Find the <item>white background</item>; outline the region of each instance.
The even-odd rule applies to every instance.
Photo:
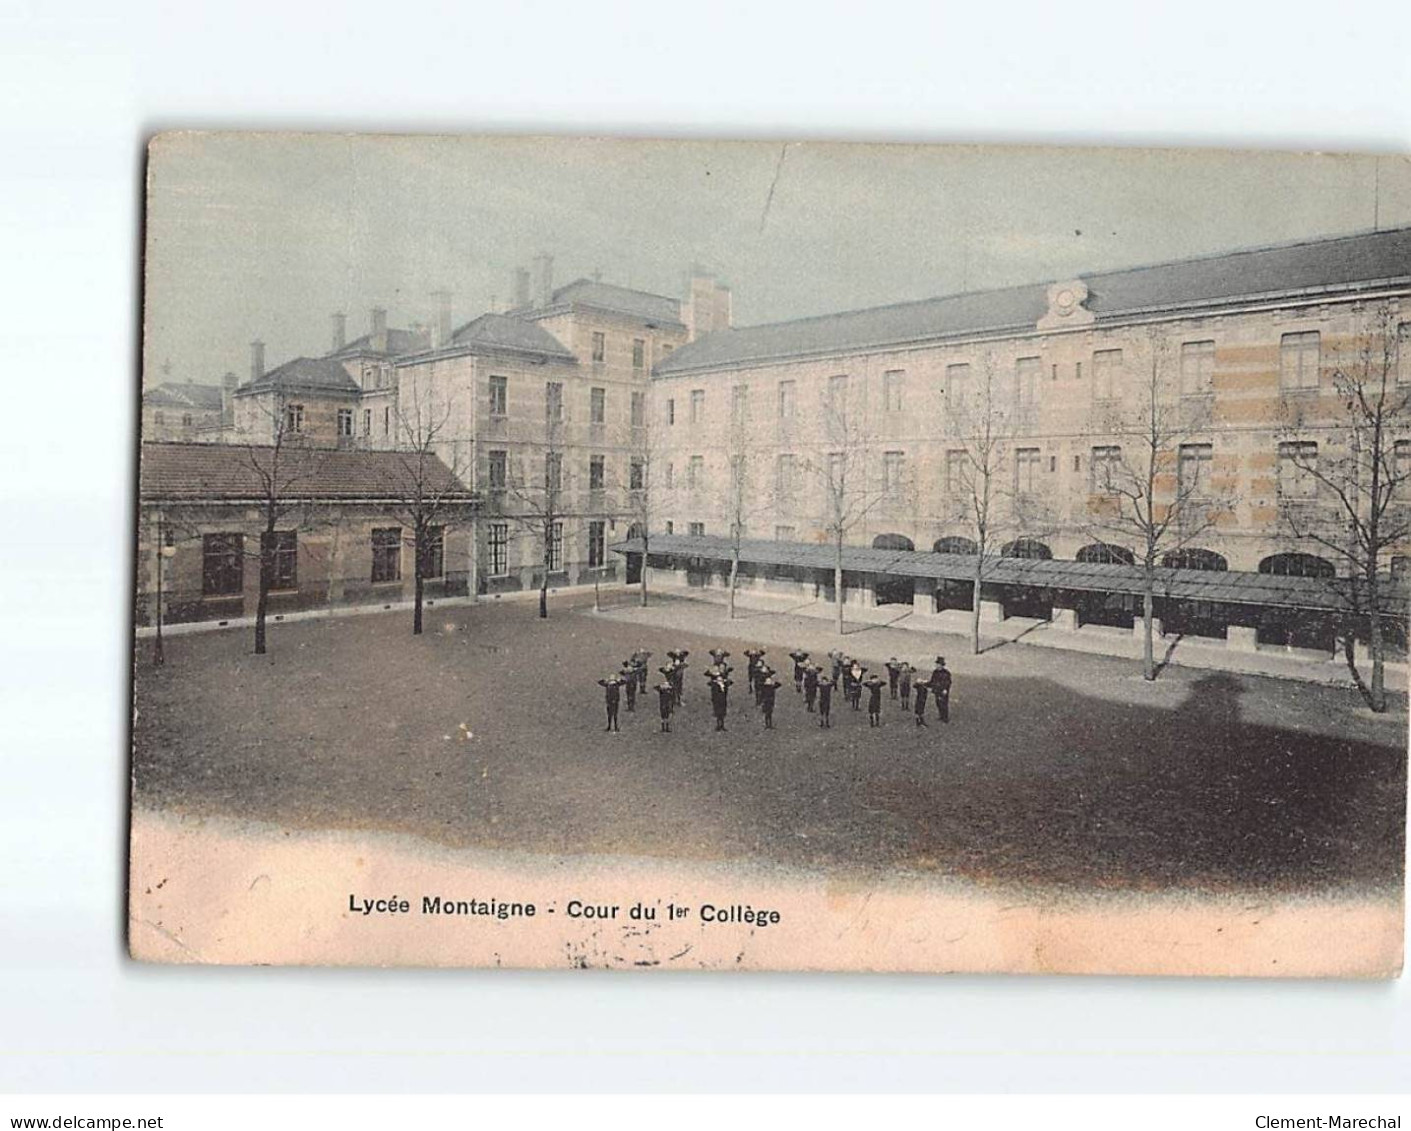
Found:
[[[1402,1089],[1411,1075],[1411,998],[1405,985],[1137,980],[140,968],[122,948],[129,539],[138,353],[142,142],[156,129],[199,126],[1194,145],[1392,151],[1411,150],[1411,5],[1403,3],[913,3],[496,4],[344,3],[322,10],[284,3],[0,3],[0,539],[4,576],[0,665],[0,1089],[46,1091],[598,1089],[623,1087],[1297,1091]]]

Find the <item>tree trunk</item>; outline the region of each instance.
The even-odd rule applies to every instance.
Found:
[[[266,654],[266,625],[269,593],[272,585],[272,572],[274,544],[274,523],[271,519],[261,540],[259,557],[260,573],[255,628],[255,654],[260,655]]]
[[[1147,681],[1154,681],[1156,677],[1153,638],[1154,600],[1154,570],[1151,564],[1147,562],[1144,573],[1143,608],[1142,612],[1143,626],[1143,678]]]
[[[648,563],[649,557],[647,540],[644,535],[640,579],[640,603],[642,607],[648,606]]]
[[[839,636],[844,635],[844,602],[842,552],[842,540],[840,536],[837,541],[834,574],[836,617],[836,631]]]
[[[423,631],[423,612],[424,580],[419,549],[415,570],[413,635],[420,635]]]
[[[729,579],[728,602],[728,612],[727,619],[733,620],[735,618],[737,581],[739,561],[739,550],[736,546],[732,551],[731,565]]]
[[[972,654],[978,655],[981,651],[981,641],[980,632],[983,566],[983,556],[977,552],[973,580],[971,620],[971,640]]]
[[[547,597],[548,583],[548,572],[546,566],[539,592],[538,616],[542,619],[546,619],[548,614]]]
[[[1384,713],[1388,707],[1385,686],[1385,667],[1383,635],[1377,582],[1374,563],[1368,574],[1369,624],[1369,650],[1371,654],[1372,668],[1370,691],[1367,702],[1374,713]]]

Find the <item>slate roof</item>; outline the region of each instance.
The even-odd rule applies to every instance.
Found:
[[[1334,610],[1348,607],[1344,580],[1273,575],[1260,573],[1159,568],[1156,572],[1156,592],[1159,597],[1317,610]],[[1111,563],[1083,563],[1074,561],[995,558],[985,564],[985,581],[997,584],[1136,595],[1144,591],[1144,577],[1142,567]],[[973,578],[974,556],[845,546],[842,560],[846,571],[906,577],[967,581]],[[749,563],[832,570],[836,556],[832,546],[811,543],[744,540],[741,544],[741,560]],[[652,534],[648,544],[650,553],[726,561],[732,557],[731,541],[725,537]],[[1386,608],[1403,610],[1409,595],[1405,587],[1387,584]],[[642,540],[638,537],[610,546],[615,552],[643,552]]]
[[[139,496],[144,501],[213,501],[260,498],[265,490],[260,470],[273,467],[274,448],[269,446],[224,444],[149,442],[141,445]],[[279,453],[279,477],[283,497],[291,499],[393,499],[404,498],[415,475],[408,470],[415,455],[394,451],[370,451],[284,446]],[[443,497],[471,499],[471,494],[439,459],[433,459],[426,477],[426,489]]]
[[[1231,252],[1207,257],[1079,276],[1090,290],[1085,307],[1096,315],[1098,323],[1137,313],[1223,305],[1265,297],[1351,290],[1391,281],[1411,283],[1411,227],[1393,230]],[[679,348],[655,368],[663,374],[809,356],[823,356],[983,333],[1035,331],[1038,320],[1046,313],[1048,282],[968,293],[716,332]]]
[[[152,406],[191,409],[203,411],[220,411],[222,407],[222,386],[190,382],[167,382],[146,391],[143,396],[145,403]]]
[[[312,391],[357,393],[361,390],[341,362],[332,357],[313,358],[299,357],[268,371],[258,379],[245,382],[237,391],[243,394],[271,389],[295,389]]]
[[[532,322],[508,314],[487,313],[467,323],[455,331],[452,337],[452,345],[478,347],[491,350],[507,350],[573,362],[577,359],[556,337]]]
[[[327,356],[337,358],[359,355],[369,355],[381,357],[394,357],[430,348],[430,331],[425,329],[416,331],[392,328],[386,330],[387,338],[387,348],[381,351],[372,349],[372,334],[367,334],[348,342],[345,346]]]
[[[584,278],[580,278],[555,290],[549,306],[544,308],[524,308],[521,313],[537,317],[573,305],[584,305],[604,310],[622,313],[660,324],[681,325],[681,304],[677,299]]]

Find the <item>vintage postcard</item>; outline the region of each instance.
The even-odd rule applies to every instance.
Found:
[[[130,952],[152,962],[1390,977],[1401,970],[1407,779],[1407,619],[1411,553],[1411,161],[1404,156],[691,141],[170,133],[149,145],[134,609]]]

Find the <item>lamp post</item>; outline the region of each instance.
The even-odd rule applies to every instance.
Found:
[[[156,589],[156,630],[153,661],[156,666],[164,665],[163,621],[164,617],[164,573],[165,559],[174,555],[175,546],[168,545],[164,518],[159,515],[157,522]]]

